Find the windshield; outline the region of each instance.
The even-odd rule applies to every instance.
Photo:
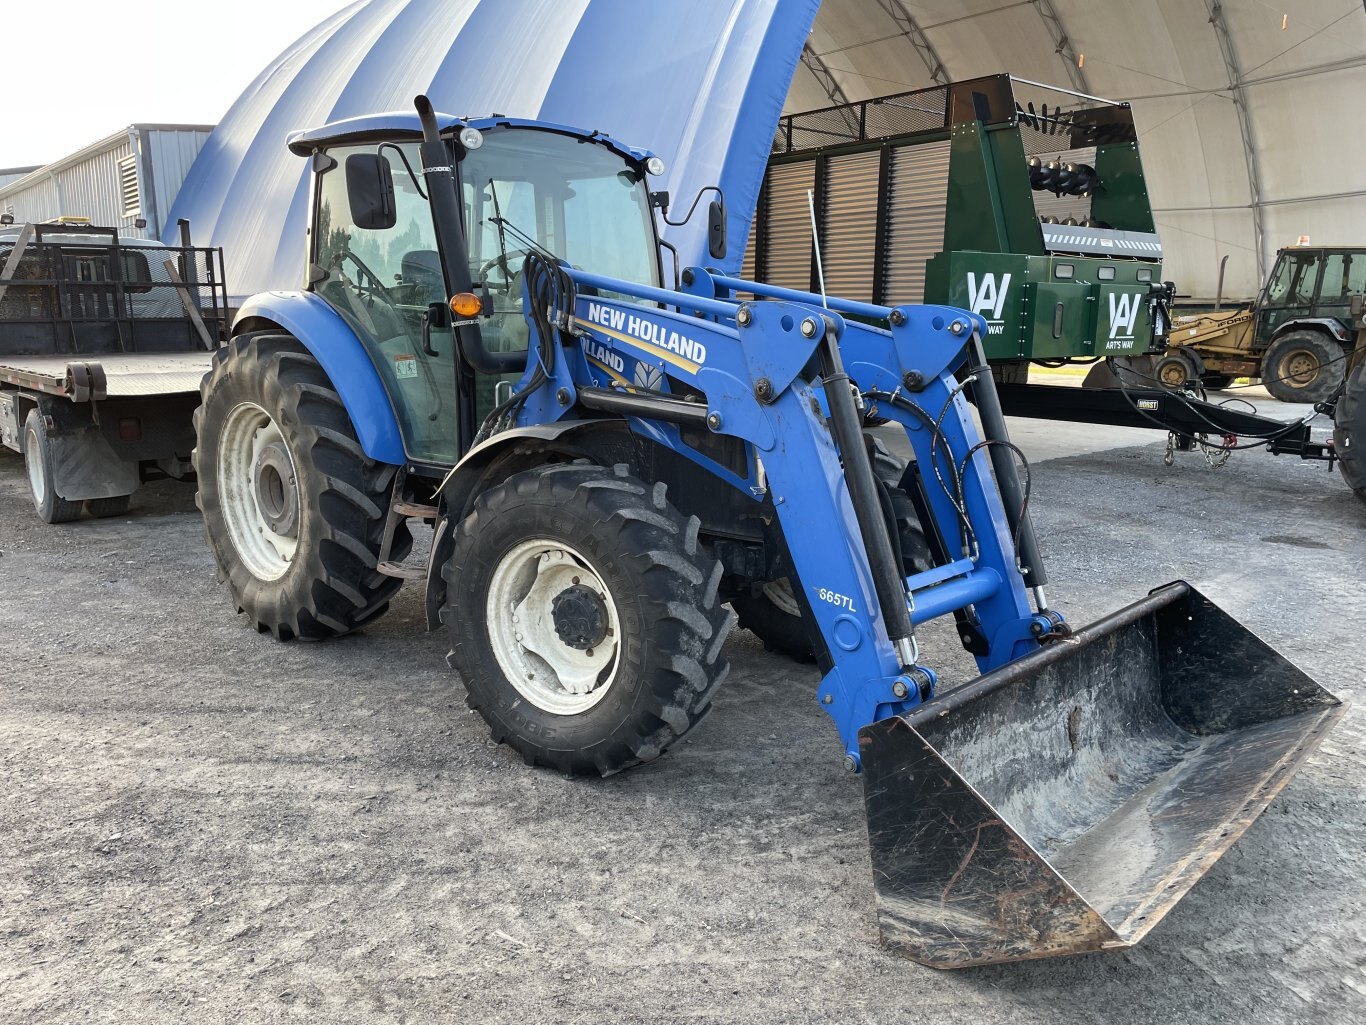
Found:
[[[641,178],[618,153],[604,145],[545,130],[508,128],[489,131],[481,148],[468,152],[460,166],[472,279],[488,285],[496,315],[484,333],[491,349],[525,348],[527,332],[521,313],[523,286],[521,270],[528,249],[534,243],[577,268],[641,284],[658,285],[658,267],[648,196]]]

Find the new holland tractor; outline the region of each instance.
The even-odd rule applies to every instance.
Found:
[[[333,637],[375,621],[407,575],[425,578],[429,623],[443,622],[470,704],[525,761],[573,774],[610,774],[658,756],[701,722],[727,672],[728,603],[771,602],[755,629],[801,629],[823,675],[813,697],[835,722],[845,767],[862,773],[883,939],[926,965],[950,967],[1127,946],[1145,934],[1253,821],[1341,712],[1342,704],[1183,582],[1171,583],[1091,626],[1074,631],[1052,607],[1022,484],[981,346],[984,322],[961,309],[856,303],[685,269],[668,288],[655,219],[668,197],[648,189],[662,162],[601,133],[501,117],[471,121],[438,114],[419,96],[416,112],[344,120],[290,138],[314,171],[307,288],[256,296],[243,309],[203,388],[196,459],[208,539],[238,608],[261,630],[282,639]],[[950,615],[983,676],[945,692],[917,640],[920,623]],[[427,571],[405,569],[412,517],[435,524]],[[902,464],[864,427],[874,416],[902,431],[916,458]],[[725,255],[724,206],[709,207],[711,255]]]

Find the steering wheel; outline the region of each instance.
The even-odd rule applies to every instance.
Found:
[[[376,273],[372,270],[349,248],[344,248],[339,251],[334,259],[337,264],[349,258],[361,272],[354,284],[356,289],[364,297],[378,298],[390,306],[397,306],[395,298]]]
[[[511,294],[514,284],[522,276],[526,257],[531,254],[531,250],[523,248],[509,250],[504,257],[503,253],[487,261],[479,267],[479,278],[487,282],[492,290]],[[496,268],[503,279],[501,285],[496,281],[488,282],[488,272]],[[503,271],[505,259],[510,273]],[[518,294],[520,298],[520,288]]]

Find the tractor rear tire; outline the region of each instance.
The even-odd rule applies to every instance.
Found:
[[[703,720],[729,667],[720,653],[734,618],[717,597],[723,568],[698,542],[699,519],[684,516],[667,501],[665,484],[650,485],[629,475],[626,466],[549,465],[521,472],[483,493],[458,529],[445,573],[449,604],[441,611],[452,645],[448,661],[465,683],[468,705],[487,721],[494,741],[510,745],[530,764],[554,768],[567,775],[608,775],[658,756]]]
[[[1366,361],[1360,361],[1352,370],[1336,408],[1333,438],[1342,478],[1362,501],[1366,501]]]
[[[49,525],[74,521],[81,516],[83,502],[69,501],[57,494],[54,483],[51,446],[44,416],[35,408],[30,411],[25,421],[23,436],[23,448],[31,498],[38,516]]]
[[[340,397],[313,356],[292,336],[274,333],[240,335],[215,352],[212,368],[201,386],[202,404],[194,414],[197,442],[193,457],[198,483],[197,500],[221,581],[227,582],[238,608],[262,631],[282,640],[330,638],[364,627],[382,615],[403,581],[378,573],[377,564],[397,468],[367,458]],[[398,525],[390,557],[401,562],[412,546],[406,524]]]
[[[800,663],[815,662],[815,644],[789,578],[765,583],[759,593],[734,597],[731,603],[737,614],[739,625],[759,637],[767,651],[783,654]],[[879,438],[873,441],[873,468],[876,475],[889,489],[897,523],[905,573],[909,575],[929,569],[931,565],[931,552],[911,499],[899,486],[906,464],[890,452]]]
[[[1316,330],[1298,330],[1285,333],[1271,343],[1263,355],[1260,374],[1264,386],[1273,397],[1286,402],[1315,403],[1329,400],[1337,391],[1345,378],[1345,363],[1343,347],[1324,333]]]

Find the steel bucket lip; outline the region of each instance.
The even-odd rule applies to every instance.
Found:
[[[915,790],[897,797],[898,779],[882,771],[895,763],[873,766],[865,792],[883,941],[920,963],[943,969],[1076,954],[1133,946],[1144,937],[1258,818],[1350,705],[1328,692],[1254,634],[1249,634],[1252,651],[1282,660],[1298,679],[1293,684],[1301,699],[1297,712],[1244,723],[1219,723],[1202,737],[1211,743],[1238,746],[1242,737],[1281,745],[1246,791],[1233,791],[1202,837],[1146,880],[1129,905],[1118,906],[1084,883],[1086,871],[1075,886],[1065,859],[1048,860],[951,761],[954,752],[936,746],[937,723],[982,698],[1026,681],[1051,666],[1069,659],[1096,642],[1186,599],[1205,604],[1206,610],[1192,604],[1189,618],[1174,614],[1199,628],[1203,612],[1238,623],[1185,581],[1178,580],[1053,644],[1003,668],[943,694],[910,713],[864,727],[861,738],[866,755],[877,749],[899,761],[898,750],[920,749],[923,767],[938,764],[939,786],[952,785],[975,803],[991,826],[1010,839],[1024,865],[1016,866],[1066,906],[1071,935],[1052,934],[1035,950],[1027,937],[1005,935],[961,950],[949,949],[935,934],[935,911],[927,912],[924,889],[902,890],[902,861],[885,862],[886,830],[894,824],[878,811],[907,799],[919,803],[926,795]],[[946,896],[957,876],[939,879]],[[944,907],[931,891],[929,901]],[[1165,617],[1171,631],[1173,611]]]
[[[914,727],[943,718],[984,696],[1015,684],[1043,668],[1072,657],[1076,652],[1185,598],[1193,597],[1209,601],[1203,593],[1182,578],[1150,590],[1148,595],[1075,631],[1069,636],[1053,642],[1011,663],[959,686],[952,688],[897,718]],[[1345,708],[1351,703],[1310,680],[1332,704]],[[1284,655],[1259,638],[1260,642],[1285,660]]]

